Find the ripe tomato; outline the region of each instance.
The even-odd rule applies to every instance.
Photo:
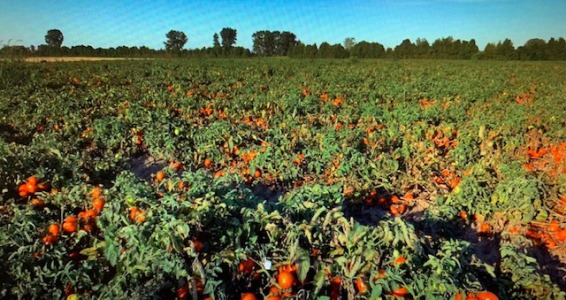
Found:
[[[63,223],[63,231],[66,233],[72,233],[76,231],[77,229],[77,218],[74,216],[70,216],[66,218]]]
[[[43,237],[42,242],[46,245],[50,245],[54,243],[58,240],[58,237],[54,235],[50,234],[52,233],[48,233]]]
[[[28,184],[37,185],[38,179],[36,176],[30,176],[27,180],[27,182]]]
[[[206,158],[203,163],[203,164],[206,168],[210,168],[208,167],[212,166],[212,160],[208,158]]]
[[[520,228],[518,226],[514,226],[510,228],[508,229],[510,230],[508,230],[510,234],[518,234],[520,232]]]
[[[279,294],[279,290],[280,291],[278,287],[274,285],[275,286],[271,286],[269,290],[269,293],[272,294]]]
[[[373,278],[374,282],[380,279],[381,278],[386,278],[387,276],[385,272],[385,270],[381,269],[379,269],[378,272],[378,274]]]
[[[395,265],[401,265],[405,263],[406,261],[406,259],[402,256],[400,256],[396,258],[392,264]]]
[[[483,292],[479,292],[476,297],[479,300],[497,300],[499,299],[497,295],[488,291],[481,291]]]
[[[391,200],[390,200],[392,204],[396,204],[400,203],[400,200],[398,196],[397,195],[393,195],[392,197],[391,195]]]
[[[90,209],[84,212],[85,221],[86,220],[90,222],[90,221],[94,221],[96,218],[98,214],[96,210],[92,209]]]
[[[242,294],[240,299],[243,300],[257,300],[257,298],[254,293],[244,293]]]
[[[48,231],[49,233],[55,236],[58,236],[60,232],[60,225],[58,224],[51,224],[50,226],[49,224]]]
[[[72,233],[76,231],[77,231],[77,223],[63,223],[63,231],[66,233]]]
[[[277,277],[277,281],[279,285],[282,289],[287,289],[292,287],[294,283],[295,279],[292,273],[288,272],[280,272]]]
[[[39,209],[43,208],[45,205],[44,201],[38,198],[33,198],[30,202],[31,205],[36,208]]]
[[[130,211],[129,216],[132,221],[135,221],[138,214],[143,213],[143,211],[137,207],[134,207],[130,209]]]
[[[135,219],[136,223],[140,224],[141,223],[145,222],[146,221],[146,217],[144,213],[141,213],[137,215]]]
[[[193,239],[192,241],[192,245],[195,251],[200,253],[203,252],[204,248],[204,243],[196,239]]]
[[[28,197],[30,194],[27,189],[26,184],[25,184],[18,186],[18,192],[20,197]]]
[[[403,297],[407,295],[408,293],[408,291],[406,287],[400,287],[398,288],[392,292],[392,296],[397,297]]]
[[[183,166],[181,162],[172,162],[170,166],[171,166],[172,169],[179,171],[183,169]]]
[[[90,224],[86,224],[82,226],[82,230],[86,231],[87,232],[92,232],[94,229],[94,225],[89,223]]]
[[[556,240],[561,242],[566,241],[566,229],[563,229],[554,234],[554,237]]]
[[[402,214],[406,211],[407,207],[407,205],[403,203],[399,204],[395,204],[391,205],[390,209],[390,213],[394,216],[398,216]]]
[[[470,292],[470,293],[467,294],[466,299],[467,300],[478,300],[478,299],[475,295],[475,294]]]
[[[284,272],[296,273],[298,269],[298,264],[289,264],[281,266],[278,269],[279,273]]]
[[[70,217],[69,215],[66,219],[65,217],[64,223],[77,223],[77,217],[72,215]]]
[[[561,230],[561,227],[559,222],[555,220],[551,222],[550,221],[548,228],[548,232],[557,232]]]
[[[385,197],[378,197],[377,200],[377,204],[382,207],[387,207],[385,206],[389,205],[389,203],[388,199]]]
[[[550,249],[554,249],[558,247],[557,243],[553,240],[553,239],[549,238],[543,241],[543,242],[546,248]]]
[[[95,198],[92,203],[95,210],[99,212],[102,211],[105,204],[105,202],[104,200],[100,198]]]
[[[256,263],[250,258],[247,259],[240,262],[238,267],[239,271],[245,274],[251,274],[254,270],[256,266]]]
[[[146,217],[144,212],[140,209],[136,207],[133,207],[130,211],[130,212],[129,216],[132,221],[134,221],[139,224],[142,223],[146,221]]]
[[[91,196],[96,199],[97,198],[101,198],[102,196],[102,191],[100,187],[94,187],[91,192]]]
[[[155,178],[157,182],[161,182],[165,177],[165,172],[163,171],[158,171],[156,174]]]
[[[366,284],[363,279],[359,277],[358,279],[357,277],[355,284],[357,289],[359,293],[365,293],[368,289],[368,288]]]
[[[271,286],[269,290],[269,294],[267,298],[266,299],[274,300],[278,300],[282,298],[278,295],[280,295],[280,291],[278,287],[276,286]]]
[[[177,288],[176,292],[178,299],[187,299],[188,293],[189,295],[189,290],[187,286],[186,285],[178,288]]]
[[[36,185],[38,186],[37,187],[39,191],[45,191],[49,189],[50,188],[50,184],[48,183],[41,183]]]
[[[490,233],[491,229],[491,225],[489,223],[484,222],[482,222],[478,229],[479,233],[486,234]]]
[[[26,189],[28,192],[28,193],[32,194],[36,193],[38,189],[37,190],[37,185],[35,184],[33,184],[29,182],[26,185]]]
[[[336,287],[340,287],[342,284],[342,278],[340,277],[335,277],[331,279],[331,286]]]

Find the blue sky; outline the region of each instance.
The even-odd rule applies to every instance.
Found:
[[[43,44],[46,31],[55,27],[64,33],[64,46],[90,45],[94,47],[143,46],[158,49],[162,48],[166,33],[172,29],[183,31],[188,35],[189,41],[185,48],[198,48],[212,45],[212,35],[226,26],[237,29],[237,45],[252,48],[252,33],[261,30],[286,30],[295,33],[300,40],[306,43],[342,43],[345,37],[353,37],[357,40],[376,41],[390,48],[400,44],[403,39],[425,38],[431,42],[438,38],[451,36],[458,40],[475,38],[481,49],[488,42],[496,42],[509,37],[518,47],[534,36],[547,40],[551,37],[566,37],[566,0],[358,0],[322,0],[304,1],[292,0],[278,1],[256,0],[173,1],[119,0],[0,0],[0,46],[6,44],[11,38],[10,45],[20,44],[25,46]]]

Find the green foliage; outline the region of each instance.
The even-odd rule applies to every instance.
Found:
[[[45,41],[47,45],[53,47],[57,48],[61,47],[62,44],[64,39],[63,33],[58,29],[50,29],[52,30],[48,30],[47,34],[45,36]]]
[[[564,217],[555,208],[564,189],[563,159],[558,145],[563,144],[566,105],[561,99],[565,74],[563,64],[442,61],[292,61],[276,59],[251,60],[141,61],[28,65],[4,61],[0,66],[0,173],[0,279],[0,298],[62,298],[75,293],[85,298],[142,298],[171,299],[183,291],[198,298],[237,299],[244,291],[266,296],[280,274],[290,267],[295,284],[285,292],[312,297],[390,298],[404,288],[414,298],[453,298],[455,294],[489,290],[503,299],[541,298],[564,299],[563,284],[540,253],[554,252],[549,241],[528,237],[527,231]],[[78,216],[77,230],[58,233],[55,240],[47,241],[50,224],[63,224],[69,216]],[[332,50],[328,44],[307,55],[307,46],[299,44],[288,49],[309,57]],[[27,193],[32,175],[51,185]],[[547,161],[543,168],[528,170],[528,163]],[[105,201],[101,212],[92,211],[95,199]],[[356,286],[360,279],[369,289],[361,294]],[[557,234],[541,230],[564,247]],[[540,159],[531,156],[541,149],[549,149]],[[419,39],[416,54],[429,44]],[[367,46],[361,41],[350,50]],[[93,187],[102,187],[98,199]]]
[[[169,51],[180,51],[184,46],[187,43],[188,39],[185,33],[180,31],[172,30],[171,30],[166,34],[167,40],[168,41],[164,42],[165,45],[165,49]]]
[[[226,51],[230,50],[235,43],[236,43],[237,37],[237,33],[236,29],[230,28],[223,28],[220,33],[220,35],[222,39],[222,48]]]

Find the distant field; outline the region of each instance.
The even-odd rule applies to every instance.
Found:
[[[266,299],[434,299],[460,299],[471,293],[469,299],[564,299],[566,295],[566,62],[441,61],[435,60],[158,59],[143,61],[35,64],[16,62],[0,63],[0,298],[12,299],[77,299],[146,299]],[[102,60],[88,57],[34,58],[52,61]]]
[[[88,61],[102,61],[123,60],[144,60],[141,58],[120,58],[100,57],[28,57],[24,59],[24,61],[29,62],[65,62]]]

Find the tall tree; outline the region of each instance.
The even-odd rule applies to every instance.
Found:
[[[326,42],[324,42],[319,46],[317,56],[321,58],[332,58],[332,49],[330,44]]]
[[[227,50],[231,49],[234,44],[236,43],[237,37],[237,32],[235,29],[231,28],[223,28],[220,33],[220,35],[222,39],[222,48],[226,50]]]
[[[349,51],[353,48],[356,43],[355,38],[351,37],[346,37],[344,41],[344,48],[348,51]]]
[[[294,58],[302,58],[304,55],[305,50],[305,46],[302,42],[298,41],[296,45],[291,47],[288,52],[288,56]]]
[[[412,58],[414,54],[416,47],[410,40],[411,39],[404,39],[400,45],[396,46],[394,50],[397,57],[400,58]]]
[[[566,59],[566,42],[564,38],[560,38],[557,40],[554,38],[549,38],[551,39],[547,42],[545,51],[547,59],[552,60],[562,60]]]
[[[477,56],[479,52],[479,49],[474,38],[469,41],[464,43],[463,48],[460,52],[461,58],[467,59],[471,59]]]
[[[287,31],[279,32],[281,31],[273,31],[264,30],[256,32],[252,35],[253,43],[253,50],[257,55],[270,56],[276,55],[281,56],[288,55],[289,51],[294,47],[299,45],[295,34]],[[294,52],[292,56],[297,57],[298,52]]]
[[[219,37],[218,33],[215,33],[213,36],[213,47],[216,48],[220,48],[221,46],[219,41]]]
[[[497,46],[493,43],[487,43],[484,49],[483,53],[483,57],[486,59],[493,59],[496,57],[497,53]]]
[[[566,40],[562,37],[560,37],[556,43],[556,57],[553,58],[555,59],[566,60]]]
[[[307,58],[314,58],[316,57],[318,52],[318,48],[316,44],[311,44],[313,45],[306,45],[303,58],[304,57]]]
[[[385,50],[384,46],[379,43],[370,43],[365,41],[361,41],[353,46],[350,52],[351,56],[359,58],[382,58],[385,54]]]
[[[422,58],[427,58],[430,56],[431,48],[429,42],[425,39],[417,38],[415,42],[415,57]]]
[[[547,60],[546,46],[546,42],[542,39],[538,38],[534,38],[527,41],[523,47],[521,47],[521,58],[531,60]]]
[[[509,60],[516,59],[516,55],[515,49],[511,40],[506,38],[503,42],[499,42],[496,46],[496,50],[497,58],[500,59]]]
[[[188,39],[184,32],[174,30],[170,30],[166,35],[168,41],[164,42],[166,50],[179,51],[183,48],[186,43],[187,43]]]
[[[48,30],[47,34],[45,36],[45,40],[47,45],[59,48],[62,44],[64,39],[63,33],[58,29],[50,29],[52,30]]]
[[[268,55],[268,51],[266,43],[267,37],[269,31],[263,30],[255,32],[252,36],[253,42],[253,52],[258,55],[264,55],[264,56]]]
[[[265,30],[260,31],[256,32],[252,35],[253,41],[253,50],[255,54],[266,56],[272,56],[275,54],[276,40],[275,36],[279,34],[279,31],[273,32]]]
[[[283,56],[288,55],[289,49],[294,46],[297,45],[296,35],[293,33],[287,31],[283,31],[278,34],[276,34],[275,38],[276,42],[275,49],[275,54]]]

